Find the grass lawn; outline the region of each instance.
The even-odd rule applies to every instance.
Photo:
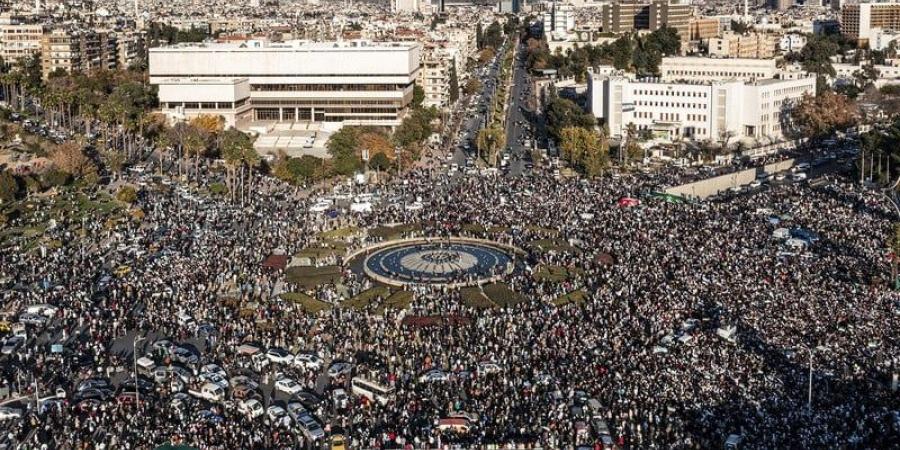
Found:
[[[377,285],[369,289],[359,293],[350,299],[343,302],[343,306],[348,306],[360,310],[364,308],[379,298],[383,299],[388,297],[390,294],[390,290],[387,286]]]
[[[360,233],[361,229],[357,227],[345,227],[319,233],[317,236],[323,239],[343,239]]]
[[[487,232],[491,234],[503,234],[511,232],[511,228],[503,226],[492,226],[487,229]]]
[[[469,223],[462,226],[462,230],[470,233],[477,234],[481,234],[486,231],[485,227],[479,224],[475,223]]]
[[[551,303],[557,306],[562,306],[567,305],[572,303],[579,304],[587,300],[587,294],[583,290],[579,289],[560,296]]]
[[[504,283],[494,283],[483,286],[484,294],[494,303],[502,307],[515,305],[525,300],[524,296],[510,289],[508,285]]]
[[[496,307],[497,305],[481,292],[479,288],[475,287],[467,287],[461,289],[460,293],[463,302],[466,306],[481,309]]]
[[[397,239],[408,233],[415,231],[420,231],[422,228],[421,224],[415,223],[404,224],[393,226],[382,226],[371,229],[368,234],[373,237],[380,238],[387,240]]]
[[[290,301],[301,306],[306,313],[315,314],[323,310],[329,309],[333,306],[326,302],[315,299],[303,293],[292,292],[280,294],[283,300]]]
[[[305,289],[310,289],[323,284],[332,283],[337,283],[341,278],[341,270],[339,266],[324,266],[320,267],[308,266],[294,266],[286,269],[285,281],[296,284]]]
[[[528,245],[534,250],[542,252],[580,252],[578,248],[573,246],[563,239],[556,238],[552,239],[543,239],[531,241]]]
[[[545,235],[554,237],[559,235],[559,231],[554,229],[543,227],[533,225],[529,225],[524,228],[533,233]]]
[[[557,265],[547,265],[541,264],[536,270],[533,275],[537,281],[558,283],[567,280],[583,273],[582,269],[574,268],[569,268]]]
[[[379,306],[378,311],[382,314],[386,308],[398,309],[405,309],[411,304],[414,298],[413,293],[410,291],[400,290],[395,292],[389,297]]]
[[[343,243],[339,243],[332,241],[324,241],[321,246],[312,247],[308,247],[300,251],[296,254],[294,256],[298,258],[309,258],[315,261],[316,260],[327,258],[333,255],[345,255],[347,246]]]

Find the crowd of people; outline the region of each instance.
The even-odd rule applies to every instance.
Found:
[[[303,404],[329,434],[345,435],[350,448],[566,448],[602,445],[592,420],[603,420],[617,448],[718,448],[729,435],[740,435],[746,448],[895,448],[900,445],[900,401],[890,382],[900,371],[896,322],[900,310],[886,250],[896,216],[880,195],[835,175],[818,185],[789,184],[706,202],[674,203],[644,198],[639,206],[620,207],[617,200],[654,190],[662,179],[641,173],[592,180],[558,179],[540,172],[521,177],[450,176],[437,169],[417,169],[374,189],[381,201],[371,213],[312,214],[308,208],[328,190],[302,196],[271,178],[255,179],[253,199],[241,205],[201,192],[186,198],[172,184],[147,177],[135,206],[142,217],[111,221],[79,216],[78,211],[43,208],[20,214],[7,227],[27,228],[53,221],[39,247],[12,240],[0,252],[0,302],[13,321],[28,305],[49,304],[58,308],[45,327],[28,326],[26,344],[2,356],[2,384],[23,416],[3,421],[5,441],[37,448],[153,448],[168,441],[203,448],[322,448],[328,438],[313,441],[286,422],[240,413],[236,399],[212,403],[185,395],[169,380],[152,379],[136,403],[113,398],[83,399],[83,380],[105,380],[121,389],[134,379],[133,359],[149,354],[161,365],[178,365],[156,345],[165,339],[197,354],[190,371],[213,363],[233,377],[252,379],[264,407],[297,399],[272,389],[273,380],[288,376],[304,388]],[[262,266],[272,254],[291,255],[322,244],[321,232],[352,225],[363,231],[397,223],[418,225],[407,234],[427,237],[468,236],[489,239],[526,250],[519,268],[503,280],[522,300],[508,307],[480,308],[468,304],[459,290],[417,285],[407,309],[381,308],[381,298],[356,309],[342,302],[375,284],[359,273],[344,269],[341,281],[310,287],[288,282],[283,271]],[[333,398],[336,388],[350,392],[349,379],[325,374],[334,361],[353,364],[352,375],[375,380],[394,391],[385,405],[352,394],[345,405]],[[324,365],[250,364],[237,348],[244,343],[316,354]],[[772,236],[775,226],[810,229],[820,237],[800,251],[788,251]],[[314,313],[280,295],[298,290],[331,306]],[[440,429],[439,419],[465,412],[469,429]],[[351,250],[377,240],[364,232],[343,238]],[[539,267],[568,268],[563,280],[538,276]],[[553,301],[578,290],[584,299],[558,306]],[[446,378],[426,380],[421,375],[437,368]],[[717,330],[734,327],[734,339],[724,339]],[[53,392],[65,400],[32,402]],[[554,249],[533,245],[539,240],[558,242]],[[486,362],[500,370],[480,370]],[[416,200],[422,209],[404,207]],[[409,318],[437,318],[426,323]]]

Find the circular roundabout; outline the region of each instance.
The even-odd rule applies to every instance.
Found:
[[[414,239],[386,243],[368,251],[362,263],[362,271],[371,278],[384,283],[394,285],[427,284],[462,285],[475,284],[513,272],[516,266],[515,249],[498,243],[471,239],[444,239],[440,240]]]

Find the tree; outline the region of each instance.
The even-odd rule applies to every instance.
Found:
[[[350,175],[359,170],[362,166],[362,162],[358,154],[359,143],[358,136],[358,129],[354,127],[343,127],[337,132],[331,135],[326,145],[329,153],[331,155],[335,173],[342,175]]]
[[[479,52],[478,61],[480,65],[484,65],[490,62],[496,55],[495,51],[491,48],[484,48]]]
[[[591,129],[576,127],[569,127],[562,130],[562,138],[560,142],[560,147],[563,156],[570,166],[589,177],[594,177],[600,174],[608,165],[608,154],[609,150],[608,137],[605,126],[601,134]]]
[[[358,147],[360,152],[364,149],[368,151],[370,160],[376,154],[380,153],[385,155],[388,159],[392,160],[396,157],[394,147],[390,140],[389,136],[382,132],[373,129],[361,132],[358,137]]]
[[[480,156],[488,162],[492,166],[496,166],[497,162],[497,157],[500,151],[506,144],[506,138],[504,130],[495,125],[481,130],[477,136],[476,141],[476,145],[479,151]]]
[[[479,51],[480,50],[482,49],[484,45],[483,38],[483,31],[482,26],[480,21],[478,21],[476,25],[476,47]]]
[[[450,62],[449,75],[449,100],[450,104],[454,103],[458,100],[459,94],[459,88],[458,79],[456,71],[456,62],[455,58]]]
[[[419,85],[415,83],[413,91],[412,108],[421,108],[423,104],[425,97],[424,89]]]
[[[857,124],[859,114],[857,106],[847,97],[827,90],[823,94],[816,96],[805,95],[794,108],[791,113],[792,120],[797,130],[801,136],[813,139],[822,138],[836,131],[842,131]]]
[[[482,83],[475,77],[470,77],[467,81],[463,89],[464,93],[467,95],[473,95],[481,91],[482,87]]]
[[[131,204],[137,201],[137,192],[135,188],[131,186],[126,185],[121,187],[116,194],[116,199],[124,203]]]
[[[637,135],[638,135],[636,126],[631,122],[626,125],[626,134],[624,146],[621,151],[623,151],[626,159],[629,161],[640,159],[643,155],[643,150],[638,142]]]
[[[379,152],[374,154],[369,161],[369,167],[379,172],[386,171],[390,168],[391,162],[389,158],[383,153]]]
[[[561,137],[561,130],[568,127],[574,127],[591,128],[596,125],[596,120],[593,115],[584,112],[580,107],[570,100],[556,97],[548,103],[546,115],[549,133],[558,141]]]
[[[81,145],[72,141],[67,141],[56,146],[50,154],[50,159],[57,168],[77,178],[81,177],[96,170],[92,162],[85,154]]]
[[[201,114],[191,119],[190,124],[200,130],[211,135],[215,135],[222,131],[224,127],[224,119],[221,115]]]
[[[14,176],[7,170],[3,170],[0,174],[0,204],[15,200],[15,199],[19,192],[19,186]]]

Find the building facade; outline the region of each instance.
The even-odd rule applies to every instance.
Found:
[[[718,37],[720,30],[720,20],[716,18],[692,18],[689,23],[689,34],[688,39],[692,41],[699,41]]]
[[[657,139],[670,140],[679,139],[723,141],[730,137],[777,140],[783,139],[791,127],[790,109],[805,95],[815,95],[815,79],[811,77],[795,80],[768,79],[751,82],[736,81],[690,82],[669,83],[658,80],[636,81],[622,77],[591,74],[588,84],[590,111],[606,123],[613,137],[623,137],[629,124],[633,124],[639,130],[646,130]]]
[[[243,127],[253,121],[289,121],[334,122],[349,125],[397,126],[412,100],[414,86],[419,72],[421,47],[416,43],[374,43],[363,41],[309,43],[305,41],[271,42],[247,41],[243,43],[192,44],[149,49],[149,67],[150,83],[158,85],[161,111],[174,120],[183,120],[203,114],[222,115],[229,126]]]
[[[708,44],[708,52],[710,56],[721,58],[774,58],[779,38],[774,35],[770,35],[766,33],[756,33],[740,34],[729,31],[723,33],[722,37],[709,39]]]
[[[858,3],[842,5],[841,14],[841,31],[847,38],[855,40],[859,47],[867,47],[875,30],[892,31],[900,31],[900,2],[892,0],[879,2],[863,1]]]
[[[664,57],[659,67],[662,82],[682,81],[697,82],[710,82],[720,80],[731,80],[750,81],[774,78],[778,72],[775,59],[713,59],[702,57]]]
[[[24,58],[40,53],[42,46],[42,38],[45,30],[43,25],[37,24],[9,24],[5,25],[0,25],[0,57],[7,63],[16,63]]]
[[[617,34],[630,32],[634,30],[645,29],[649,29],[650,25],[650,4],[642,0],[614,0],[612,3],[603,5],[601,12],[601,18],[603,25],[603,31]]]
[[[690,28],[691,8],[690,3],[683,3],[677,0],[654,0],[649,7],[649,30],[654,31],[664,27],[672,28],[676,29],[683,42],[689,40],[690,32]]]

